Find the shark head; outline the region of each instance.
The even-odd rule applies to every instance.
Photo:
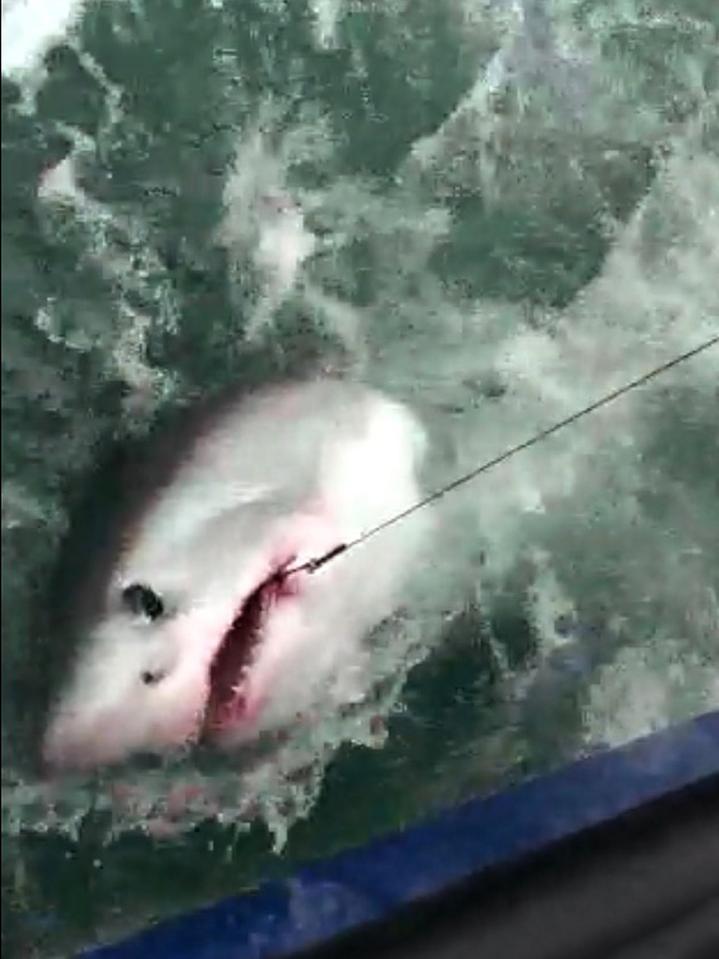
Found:
[[[337,674],[359,656],[362,638],[391,608],[415,550],[417,526],[385,532],[312,573],[301,567],[417,500],[416,457],[423,448],[420,428],[404,408],[373,392],[317,383],[285,389],[232,409],[191,445],[180,467],[154,496],[128,535],[105,580],[91,621],[83,626],[82,642],[53,704],[41,747],[45,764],[51,771],[78,770],[123,761],[138,753],[166,753],[200,740],[222,748],[234,747],[264,731],[282,727],[336,683]]]

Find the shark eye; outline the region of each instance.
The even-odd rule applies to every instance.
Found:
[[[150,587],[137,583],[133,583],[122,590],[122,599],[127,608],[135,615],[142,615],[153,621],[162,616],[164,611],[164,605],[162,600]]]
[[[160,671],[155,672],[151,671],[144,671],[141,675],[142,682],[146,685],[156,685],[165,678],[165,674]]]

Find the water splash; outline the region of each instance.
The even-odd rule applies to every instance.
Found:
[[[3,75],[12,75],[31,72],[37,68],[44,53],[51,44],[62,39],[82,15],[86,0],[54,0],[50,3],[40,0],[2,0],[2,48],[1,55]]]
[[[270,100],[252,93],[234,65],[232,5],[211,5],[223,120],[211,176],[193,158],[190,179],[174,175],[187,156],[156,148],[147,121],[130,102],[117,62],[111,72],[98,48],[87,61],[105,103],[102,143],[66,124],[70,153],[36,184],[38,222],[46,243],[66,249],[70,238],[103,291],[85,299],[76,286],[52,291],[26,321],[8,328],[12,374],[32,379],[33,395],[63,419],[63,444],[38,441],[48,473],[72,478],[88,464],[101,431],[131,432],[164,403],[184,401],[207,384],[186,359],[198,343],[246,374],[265,350],[285,355],[294,337],[312,336],[324,361],[341,346],[348,367],[420,409],[435,439],[426,483],[439,485],[716,330],[719,179],[711,136],[717,120],[702,96],[704,26],[683,20],[682,35],[692,47],[665,77],[683,108],[673,116],[628,67],[615,36],[644,24],[628,5],[462,4],[462,29],[490,39],[474,42],[475,81],[435,126],[412,138],[390,176],[351,169],[343,140],[352,136],[328,103],[296,94],[292,70],[263,47],[277,91]],[[682,402],[691,415],[692,445],[711,457],[718,361],[715,350],[658,384],[505,466],[442,506],[436,557],[403,621],[376,655],[377,683],[386,692],[350,717],[324,716],[250,773],[232,769],[206,776],[185,763],[139,777],[132,801],[79,784],[48,813],[47,798],[9,769],[4,770],[3,811],[6,829],[67,827],[91,808],[112,808],[115,833],[160,820],[187,830],[209,813],[243,822],[263,817],[281,844],[294,820],[308,815],[342,743],[375,741],[372,729],[401,705],[403,682],[469,600],[478,602],[490,620],[503,595],[515,596],[531,641],[521,657],[498,625],[490,637],[508,729],[482,752],[480,722],[469,723],[463,737],[483,762],[497,750],[532,756],[534,703],[542,701],[542,721],[551,726],[551,692],[571,682],[581,704],[573,732],[584,744],[610,741],[703,707],[716,661],[691,583],[708,588],[715,553],[712,499],[697,475],[676,477],[683,444],[664,426]],[[41,565],[19,535],[60,535],[68,506],[56,488],[51,496],[21,457],[2,502],[19,598]],[[345,4],[316,4],[313,25],[316,62],[349,48],[359,76],[368,52],[347,30]],[[72,363],[89,359],[98,381],[122,383],[124,400],[94,424],[85,415],[92,396]],[[198,207],[211,223],[199,239],[186,232],[168,254],[157,219],[194,214]],[[653,650],[664,643],[676,651],[705,649],[706,672],[688,656],[686,684],[665,677]],[[125,54],[153,24],[138,7],[113,35]],[[627,676],[640,720],[624,715],[614,724],[608,703]],[[102,185],[131,155],[137,193],[115,195]],[[181,816],[166,807],[177,786],[186,791]],[[147,201],[148,189],[164,187],[161,215]],[[54,358],[41,365],[28,327]],[[543,273],[538,265],[552,252],[554,268]],[[207,286],[215,314],[203,311]],[[21,647],[18,627],[8,644]],[[12,402],[25,413],[20,390]],[[216,250],[227,259],[215,270]]]

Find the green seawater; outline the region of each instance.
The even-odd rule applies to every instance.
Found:
[[[247,386],[327,368],[362,378],[409,402],[426,422],[432,445],[425,480],[433,488],[719,330],[719,15],[714,0],[384,0],[86,0],[69,29],[20,70],[4,70],[2,143],[3,563],[3,946],[17,956],[62,956],[286,873],[296,865],[420,819],[448,803],[489,791],[719,706],[719,350],[715,348],[458,492],[439,509],[436,546],[402,615],[378,640],[378,656],[397,678],[355,720],[327,724],[312,741],[294,744],[311,772],[301,783],[277,769],[262,782],[235,779],[231,765],[206,775],[222,784],[220,814],[181,816],[171,836],[149,828],[168,788],[186,782],[195,761],[131,774],[148,802],[121,816],[106,802],[108,783],[73,784],[49,807],[23,760],[32,752],[44,688],[55,679],[62,591],[84,581],[98,532],[117,500],[108,455],[133,457],[189,405],[232,384]],[[387,738],[368,735],[379,713]]]

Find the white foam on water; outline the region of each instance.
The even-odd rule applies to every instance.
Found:
[[[311,0],[311,5],[314,15],[317,41],[320,46],[330,48],[335,45],[337,39],[336,35],[337,23],[342,7],[342,0]]]
[[[177,306],[166,272],[151,244],[141,220],[120,215],[89,195],[78,182],[78,162],[91,148],[83,137],[70,130],[75,142],[73,151],[44,173],[38,185],[37,194],[42,205],[48,231],[52,231],[54,225],[69,217],[85,234],[87,253],[105,278],[115,286],[118,296],[116,314],[112,323],[99,316],[94,330],[83,322],[73,323],[57,316],[59,304],[47,301],[36,314],[35,323],[53,342],[64,342],[69,348],[85,352],[100,347],[108,352],[108,372],[119,376],[129,389],[125,403],[129,412],[149,414],[154,406],[170,393],[175,385],[173,376],[149,364],[146,355],[147,339],[154,329],[172,331],[176,328]],[[133,295],[147,301],[154,301],[155,308],[151,315],[132,306]]]
[[[680,722],[694,715],[719,709],[719,683],[716,664],[709,651],[719,636],[719,618],[716,614],[718,599],[714,596],[714,621],[706,637],[704,650],[688,648],[687,643],[667,635],[659,627],[650,644],[638,647],[629,646],[619,651],[613,661],[605,666],[589,690],[583,705],[583,711],[588,743],[615,747],[662,729],[672,722]]]
[[[233,335],[273,338],[280,308],[298,303],[342,343],[358,370],[423,413],[436,443],[427,485],[437,487],[717,331],[719,170],[696,129],[666,125],[657,111],[620,103],[602,54],[602,24],[582,36],[558,14],[548,25],[550,44],[537,41],[541,20],[534,5],[515,3],[478,5],[467,2],[475,26],[490,29],[501,41],[469,92],[436,129],[413,143],[393,185],[381,188],[369,178],[342,175],[312,190],[303,186],[295,167],[333,156],[335,145],[324,117],[309,108],[288,125],[279,103],[259,104],[238,134],[238,146],[225,174],[224,215],[216,236],[229,254],[229,285],[235,290],[255,279],[254,296],[238,305]],[[169,789],[179,782],[203,787],[196,800],[186,802],[179,826],[186,829],[213,809],[228,821],[263,816],[281,845],[292,822],[308,813],[321,787],[324,768],[344,741],[374,745],[373,722],[397,708],[406,674],[432,647],[447,611],[460,609],[468,597],[486,601],[524,561],[532,569],[534,596],[525,610],[539,641],[533,662],[513,669],[499,647],[496,659],[517,702],[575,640],[556,630],[558,617],[577,617],[582,600],[616,577],[632,586],[616,602],[608,632],[623,632],[626,650],[608,654],[583,696],[583,732],[588,743],[617,742],[688,715],[717,700],[717,628],[708,565],[701,562],[701,533],[709,506],[642,457],[657,429],[647,410],[673,401],[663,393],[669,386],[692,392],[702,412],[711,408],[719,375],[719,350],[715,349],[536,448],[521,454],[445,501],[434,566],[407,604],[409,612],[377,647],[373,666],[383,691],[349,717],[324,716],[319,724],[295,734],[271,759],[250,771],[205,779],[185,766],[141,776],[134,800],[115,812],[117,831],[166,815]],[[592,160],[628,146],[664,143],[666,156],[645,196],[625,222],[605,222],[612,245],[600,271],[564,308],[534,308],[488,296],[462,297],[432,272],[432,254],[453,236],[454,220],[441,199],[454,191],[479,191],[488,204],[508,201],[543,210],[545,183],[530,164],[513,167],[508,159],[543,161],[540,119],[574,145],[585,131]],[[90,316],[64,327],[52,303],[36,324],[54,345],[76,350],[97,342],[111,370],[142,391],[148,319],[131,314],[128,295],[139,278],[113,231],[133,240],[154,275],[159,264],[143,227],[141,200],[132,214],[99,202],[79,188],[72,159],[45,176],[40,195],[52,218],[63,206],[87,232],[87,254],[115,284],[118,328],[104,322],[94,335]],[[16,825],[47,826],[47,806],[28,784],[3,781],[3,813]],[[360,240],[372,251],[372,304],[360,308],[340,291],[354,279],[350,249]],[[80,787],[58,804],[53,826],[79,821],[92,803],[113,803]],[[663,523],[677,539],[667,547],[664,528],[650,524],[641,496],[653,488],[667,495]],[[334,44],[340,3],[314,3],[321,43]],[[35,500],[18,485],[9,496],[11,523],[32,521]],[[664,602],[653,636],[644,635],[641,609],[631,596]],[[527,93],[543,70],[550,77],[547,112],[534,107]],[[506,89],[518,91],[516,116],[495,110],[495,99]],[[592,164],[585,178],[561,183],[564,194],[586,186]],[[565,556],[584,572],[568,584]],[[425,176],[436,186],[430,201],[417,185]],[[577,107],[586,106],[587,126],[576,133]],[[181,331],[182,306],[172,302],[171,319]],[[305,784],[292,782],[295,771],[310,767]],[[573,78],[572,97],[561,97],[566,77]]]
[[[292,133],[283,137],[279,150],[269,147],[268,136],[280,121],[278,106],[267,100],[260,108],[257,122],[239,136],[232,170],[226,180],[224,192],[224,216],[217,233],[218,240],[230,254],[230,281],[244,280],[249,270],[256,278],[257,294],[250,308],[243,333],[251,340],[270,329],[277,310],[295,291],[302,282],[305,263],[316,250],[317,239],[306,226],[304,206],[311,204],[311,197],[301,195],[286,184],[289,164],[317,157],[317,152],[326,150],[326,137],[322,137],[323,125],[321,118],[308,118],[307,125],[299,124]],[[315,138],[308,135],[309,128],[321,135]]]
[[[52,44],[62,40],[79,18],[87,0],[3,0],[2,11],[1,63],[3,75],[12,75],[32,71],[37,67],[45,52]]]

